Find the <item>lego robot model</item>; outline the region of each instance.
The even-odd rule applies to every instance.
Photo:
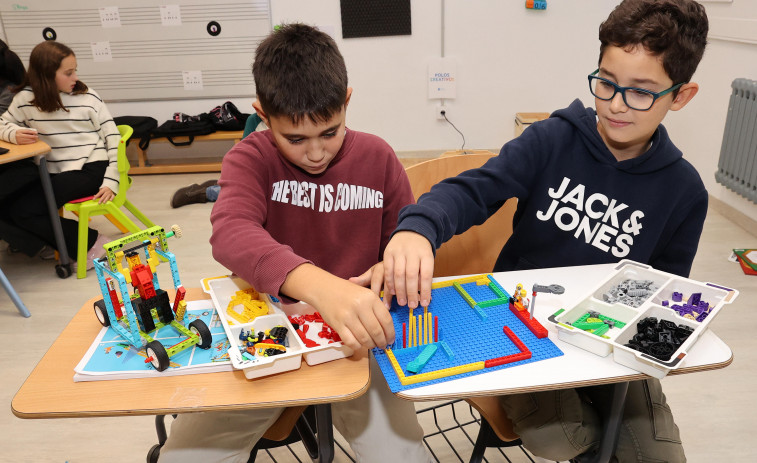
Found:
[[[133,346],[145,349],[145,363],[149,363],[158,371],[165,371],[169,366],[171,357],[180,352],[195,345],[203,349],[208,349],[212,342],[211,332],[204,321],[197,319],[186,325],[184,318],[186,312],[185,289],[181,284],[174,254],[168,251],[167,238],[181,236],[181,229],[175,224],[168,233],[161,226],[155,226],[105,244],[106,256],[93,262],[103,298],[94,303],[95,314],[102,325],[109,326]],[[172,305],[166,291],[160,288],[156,271],[161,259],[169,263],[176,295]],[[182,339],[172,346],[166,347],[156,338],[158,331],[165,327],[171,327]],[[145,263],[140,258],[139,250],[144,251]],[[130,294],[128,284],[133,287],[134,293]]]

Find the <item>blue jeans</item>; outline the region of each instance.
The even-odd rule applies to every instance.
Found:
[[[207,188],[206,189],[206,196],[208,201],[211,202],[215,202],[218,198],[221,189],[219,185],[216,184]]]

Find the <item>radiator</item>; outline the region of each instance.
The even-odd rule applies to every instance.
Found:
[[[717,182],[752,201],[757,203],[757,81],[741,78],[734,80],[731,85],[732,93],[730,97],[720,156],[715,177]]]

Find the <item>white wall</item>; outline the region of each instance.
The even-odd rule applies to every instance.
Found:
[[[620,0],[551,0],[546,11],[526,10],[522,0],[444,0],[444,53],[457,61],[457,98],[445,101],[448,118],[465,134],[466,148],[496,149],[513,137],[513,120],[516,112],[550,111],[566,106],[577,97],[588,105],[593,103],[585,76],[597,67],[599,43],[597,36],[598,26]],[[384,138],[398,151],[441,151],[460,148],[463,139],[450,125],[436,118],[436,101],[427,99],[427,69],[429,60],[440,57],[442,44],[442,0],[412,0],[412,36],[342,39],[338,0],[271,0],[273,23],[299,21],[318,26],[334,34],[347,63],[350,83],[354,90],[348,113],[348,125],[354,129],[374,133]],[[722,35],[739,28],[747,43],[713,39],[694,78],[701,86],[700,94],[682,111],[669,114],[665,121],[673,139],[698,170],[711,194],[757,221],[757,206],[716,183],[714,179],[724,127],[731,81],[738,77],[757,79],[757,35],[749,31],[757,31],[757,2],[736,0],[732,4],[704,1],[714,27]],[[180,100],[156,102],[110,103],[113,115],[150,115],[162,122],[177,111],[194,114],[207,111],[221,102],[216,100]],[[251,97],[232,99],[241,110],[251,111]]]
[[[675,142],[684,153],[685,157],[697,168],[710,194],[751,218],[757,221],[757,205],[717,183],[713,177],[718,165],[732,81],[740,77],[757,80],[757,2],[734,0],[734,3],[705,2],[711,26],[711,35],[705,55],[693,79],[700,84],[700,91],[691,103],[678,113],[670,113],[664,122]],[[728,39],[717,39],[712,36],[731,37]],[[749,26],[739,30],[736,24]]]

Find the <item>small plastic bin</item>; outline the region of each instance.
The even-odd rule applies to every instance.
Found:
[[[562,313],[557,319],[562,329],[558,330],[558,337],[562,340],[573,344],[600,356],[609,356],[612,352],[612,342],[619,334],[624,327],[635,322],[639,314],[638,310],[619,304],[608,304],[593,298],[589,298],[568,311]],[[584,329],[580,327],[580,323],[590,319],[592,311],[601,314],[603,319],[610,319],[614,322],[612,326],[602,330],[601,334],[595,329]]]
[[[616,344],[613,351],[613,357],[616,362],[657,378],[663,378],[684,359],[689,349],[703,333],[698,322],[678,316],[676,313],[664,307],[655,305],[650,307],[638,317],[637,322],[652,316],[659,321],[665,320],[673,323],[677,326],[685,326],[691,329],[691,333],[680,346],[665,358],[659,358],[625,346],[638,331],[636,323],[627,325],[616,339]]]
[[[314,321],[310,322],[305,322],[309,325],[307,331],[300,329],[295,331],[301,338],[304,337],[308,340],[312,347],[304,347],[303,356],[307,364],[311,366],[330,361],[351,356],[354,351],[339,341],[334,341],[326,337],[318,335],[324,331],[324,323],[321,321]],[[290,318],[290,324],[292,318],[296,319],[306,315],[312,315],[316,312],[315,308],[308,304],[303,302],[292,304],[285,304],[277,299],[275,301],[268,295],[266,295],[270,304]],[[305,340],[300,339],[304,344]]]
[[[611,352],[616,362],[660,379],[679,366],[691,347],[707,329],[710,322],[726,304],[730,303],[739,295],[737,290],[709,283],[699,282],[656,270],[649,266],[628,260],[622,260],[607,278],[573,307],[560,310],[548,319],[556,325],[559,339],[601,356],[608,356]],[[673,344],[654,346],[657,352],[668,352],[673,345],[676,350],[665,360],[626,346],[637,332],[637,324],[648,317],[653,317],[689,327],[692,333],[677,347]],[[598,313],[600,320],[607,317],[613,321],[613,328],[596,331]],[[585,318],[590,311],[596,313],[587,324]]]
[[[240,321],[240,304],[229,305],[233,298],[252,287],[245,281],[233,275],[203,279],[201,283],[205,291],[210,294],[231,345],[229,355],[233,366],[244,371],[246,378],[251,379],[298,369],[301,365],[303,356],[309,365],[313,365],[350,356],[353,351],[341,342],[333,342],[317,335],[323,330],[323,323],[313,322],[307,331],[305,337],[311,340],[309,348],[301,338],[303,329],[295,330],[288,316],[307,315],[315,313],[314,308],[306,303],[284,304],[276,298],[259,292],[257,300],[266,306],[266,313],[257,316],[249,322]],[[247,356],[242,353],[247,342],[240,340],[240,333],[249,331],[252,335],[279,326],[287,328],[285,353],[271,356]]]

